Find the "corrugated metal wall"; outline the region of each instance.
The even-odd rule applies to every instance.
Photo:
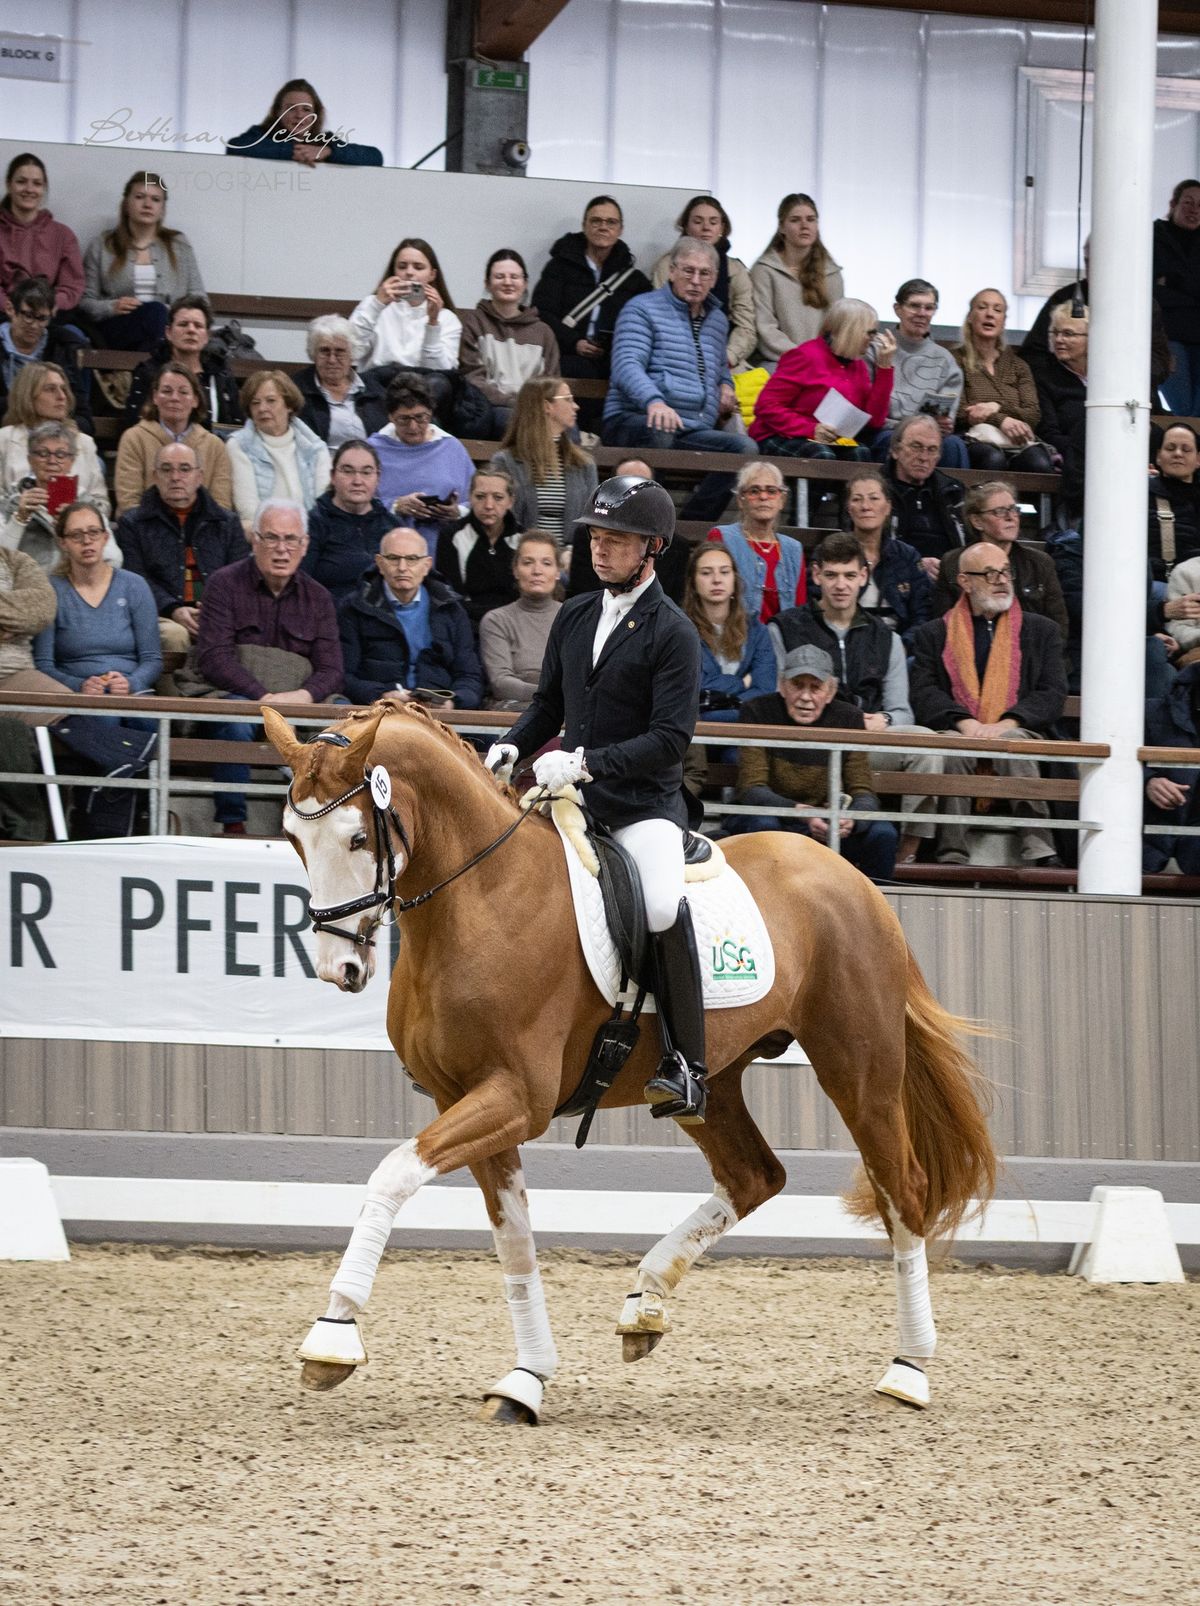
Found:
[[[1196,905],[1173,901],[1080,899],[911,891],[893,895],[906,932],[936,994],[949,1009],[993,1024],[1003,1035],[980,1045],[981,1063],[997,1085],[993,1131],[999,1150],[1007,1155],[1190,1161],[1200,1160],[1200,956]],[[389,1055],[369,1052],[243,1050],[213,1046],[14,1041],[0,1042],[0,1123],[28,1127],[384,1137],[409,1135],[428,1121],[431,1105],[412,1090]],[[785,1149],[849,1148],[848,1134],[807,1068],[762,1065],[748,1075],[749,1098],[770,1143]],[[601,1114],[594,1128],[595,1142],[611,1144],[689,1143],[674,1127],[651,1126],[640,1108]],[[575,1122],[553,1122],[548,1140],[571,1142]]]

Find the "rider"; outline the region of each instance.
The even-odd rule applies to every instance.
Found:
[[[563,733],[563,747],[535,759],[534,778],[551,792],[580,782],[587,807],[634,859],[641,879],[651,943],[663,1057],[644,1093],[655,1117],[672,1116],[689,1125],[702,1123],[706,1101],[704,1019],[699,962],[688,902],[684,896],[684,834],[690,822],[681,766],[698,717],[701,642],[692,623],[665,595],[655,573],[655,559],[671,545],[675,526],[674,504],[666,491],[652,480],[623,475],[601,483],[580,523],[589,527],[592,564],[603,588],[571,598],[558,613],[549,635],[539,686],[530,707],[486,757],[489,768],[502,769]]]

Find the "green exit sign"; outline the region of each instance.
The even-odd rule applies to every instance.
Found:
[[[474,74],[474,84],[477,89],[488,89],[526,92],[528,85],[527,73],[519,70],[503,70],[485,67],[476,67]]]

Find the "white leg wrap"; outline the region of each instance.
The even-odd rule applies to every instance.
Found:
[[[399,1200],[369,1193],[331,1285],[331,1292],[350,1300],[358,1311],[365,1307],[399,1207]]]
[[[640,1264],[636,1282],[637,1292],[649,1291],[661,1295],[671,1292],[698,1258],[736,1222],[737,1215],[724,1189],[717,1188],[712,1196],[647,1252]]]
[[[508,1306],[517,1347],[516,1367],[533,1373],[546,1380],[553,1376],[558,1364],[558,1358],[549,1323],[540,1272],[536,1268],[530,1273],[504,1276],[505,1296]]]
[[[931,1359],[936,1351],[937,1337],[929,1295],[927,1262],[924,1242],[905,1234],[910,1244],[902,1249],[898,1241],[894,1249],[894,1259],[898,1316],[899,1352],[902,1356],[917,1359]]]

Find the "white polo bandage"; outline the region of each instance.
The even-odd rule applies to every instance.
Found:
[[[737,1214],[724,1190],[718,1189],[682,1222],[649,1250],[640,1263],[637,1280],[637,1291],[650,1290],[664,1295],[672,1291],[697,1259],[737,1221]]]
[[[348,1299],[360,1310],[365,1307],[401,1201],[373,1193],[368,1195],[331,1285],[331,1291]]]
[[[924,1243],[918,1239],[912,1248],[894,1249],[894,1258],[900,1356],[916,1359],[931,1359],[935,1354],[937,1337],[928,1290],[928,1270]]]
[[[512,1322],[517,1351],[517,1366],[548,1380],[557,1369],[558,1358],[550,1327],[540,1272],[535,1267],[530,1273],[504,1276],[505,1296]]]

